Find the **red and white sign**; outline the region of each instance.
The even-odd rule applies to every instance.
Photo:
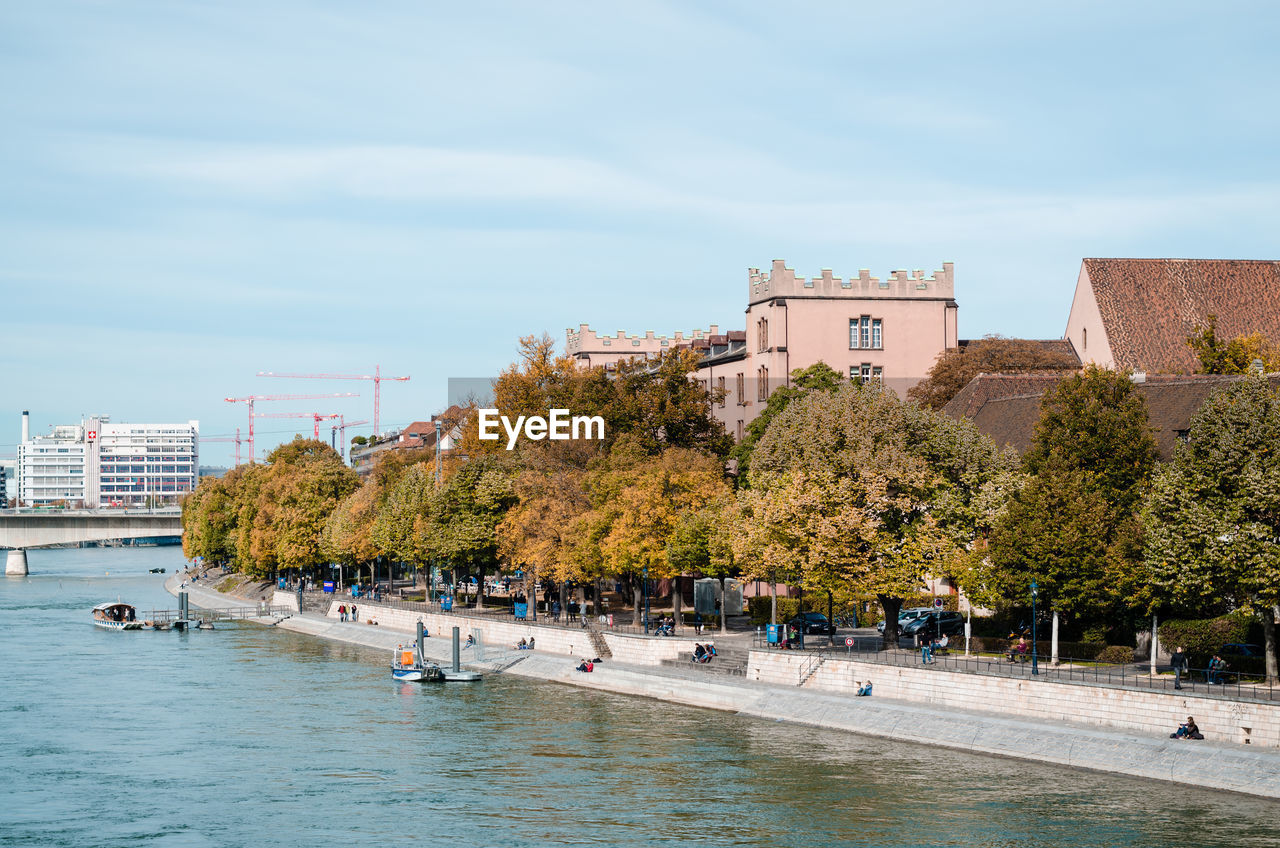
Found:
[[[90,441],[96,440],[98,434],[96,430],[87,430],[87,439]]]
[[[855,643],[854,637],[846,637],[845,642],[846,647],[853,647]]]

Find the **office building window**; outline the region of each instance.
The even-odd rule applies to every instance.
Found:
[[[882,327],[882,319],[869,316],[861,316],[849,320],[849,349],[879,349],[883,348]]]
[[[882,320],[878,318],[872,320],[872,329],[871,346],[875,349],[880,349],[883,347],[882,340]]]

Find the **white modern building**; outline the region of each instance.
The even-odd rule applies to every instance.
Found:
[[[181,496],[194,490],[198,482],[198,421],[182,424],[146,424],[112,423],[107,416],[90,417],[77,425],[58,425],[46,436],[29,437],[29,415],[24,411],[21,442],[18,449],[16,485],[12,495],[24,506],[63,504],[72,507],[142,506],[177,503]]]

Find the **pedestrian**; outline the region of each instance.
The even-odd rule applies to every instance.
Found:
[[[700,636],[702,635],[703,621],[702,617],[699,611],[695,611],[694,622],[694,627],[696,635]]]
[[[350,608],[350,618],[352,622],[358,623],[357,611],[357,607],[353,604]]]
[[[340,620],[340,622],[345,622],[347,615],[347,610],[345,605],[340,605],[338,609]]]
[[[1182,674],[1186,669],[1188,664],[1188,660],[1183,647],[1179,646],[1171,656],[1171,662],[1175,677],[1175,689],[1180,690],[1183,688],[1180,682]]]
[[[918,636],[920,647],[922,664],[928,664],[932,662],[932,644],[928,637],[922,636]]]

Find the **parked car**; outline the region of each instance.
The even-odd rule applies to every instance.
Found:
[[[914,620],[929,613],[933,612],[933,608],[929,607],[923,607],[919,608],[911,608],[900,610],[898,618],[899,631],[901,632],[904,626]],[[885,629],[885,622],[881,621],[875,626],[879,632],[883,633]]]
[[[1223,657],[1260,657],[1264,656],[1264,649],[1256,644],[1234,643],[1230,643],[1222,646],[1219,655]]]
[[[929,636],[944,634],[950,636],[961,635],[964,631],[964,617],[961,613],[952,611],[935,611],[931,610],[925,615],[916,618],[901,628],[901,635],[909,637],[913,637],[918,634]]]
[[[834,635],[836,629],[823,614],[814,612],[803,613],[804,634]],[[799,627],[802,620],[801,616],[795,616],[787,622],[788,626]]]

